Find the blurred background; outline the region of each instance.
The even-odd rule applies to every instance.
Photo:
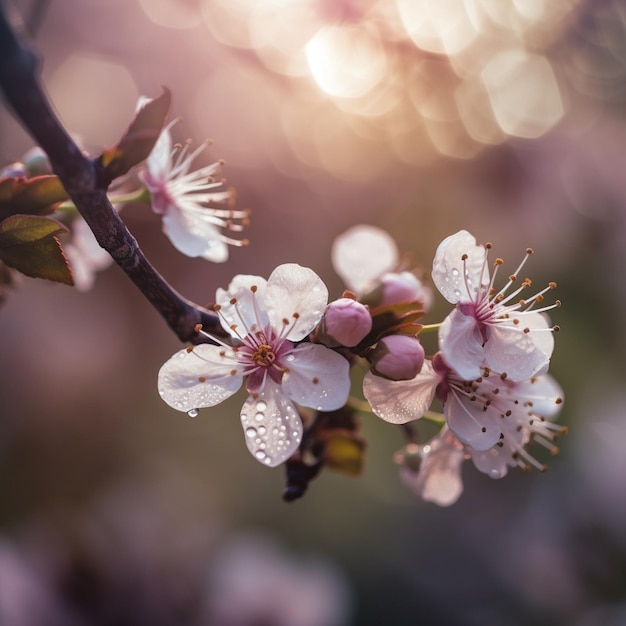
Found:
[[[24,277],[0,312],[0,624],[9,626],[68,625],[367,626],[371,625],[550,626],[622,626],[626,624],[626,331],[626,284],[621,266],[626,248],[624,149],[626,145],[626,5],[620,0],[117,0],[15,1],[44,60],[43,80],[61,120],[92,154],[115,143],[128,124],[140,95],[157,96],[163,84],[172,90],[176,141],[214,139],[204,162],[224,158],[227,181],[237,189],[239,208],[251,208],[250,247],[234,250],[224,266],[182,257],[171,246],[147,205],[128,206],[121,215],[159,271],[187,298],[204,304],[237,273],[269,274],[280,262],[297,262],[315,269],[336,298],[343,288],[329,261],[333,238],[355,223],[385,227],[427,272],[439,241],[463,227],[493,246],[512,272],[529,245],[536,250],[525,270],[538,286],[554,279],[563,305],[552,318],[561,326],[551,370],[566,392],[561,420],[571,429],[546,474],[514,472],[499,482],[464,467],[465,492],[457,504],[444,510],[418,500],[401,482],[391,456],[404,443],[400,431],[370,415],[360,418],[368,446],[364,474],[357,479],[325,471],[300,502],[282,502],[283,473],[261,467],[247,452],[237,417],[242,395],[193,419],[169,409],[156,394],[157,369],[181,345],[126,277],[115,266],[100,274],[90,293]],[[0,111],[0,163],[18,159],[33,144],[4,107]],[[441,321],[449,309],[440,297],[427,321]]]

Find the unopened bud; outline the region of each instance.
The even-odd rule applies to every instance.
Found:
[[[377,375],[395,381],[412,379],[421,371],[425,357],[424,348],[416,337],[405,335],[388,335],[380,340],[374,349],[367,357],[372,365],[372,372]]]
[[[368,335],[372,327],[372,319],[368,307],[355,300],[348,298],[341,298],[332,302],[327,307],[322,322],[322,330],[329,338],[346,347],[354,347]]]
[[[382,295],[381,305],[391,305],[405,302],[420,301],[423,305],[424,310],[428,310],[432,303],[432,290],[415,276],[413,273],[406,271],[399,273],[385,273],[381,279]]]

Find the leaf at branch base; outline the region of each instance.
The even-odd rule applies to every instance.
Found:
[[[30,277],[47,279],[73,286],[73,276],[67,259],[64,254],[60,243],[55,235],[68,230],[65,226],[50,218],[38,216],[16,215],[8,218],[0,223],[0,259],[7,265]]]
[[[139,109],[129,127],[116,146],[104,150],[100,158],[100,162],[105,171],[105,175],[109,182],[125,174],[133,167],[147,158],[162,130],[170,108],[171,96],[170,92],[167,88],[163,88],[163,93],[156,98],[148,101]]]
[[[56,175],[43,175],[31,178],[17,177],[0,178],[0,219],[17,214],[44,215],[53,212],[58,204],[68,199],[68,195]]]

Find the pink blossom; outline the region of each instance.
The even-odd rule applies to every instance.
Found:
[[[228,257],[228,245],[240,246],[246,244],[247,240],[238,240],[225,236],[220,229],[241,231],[247,223],[248,211],[233,210],[234,196],[233,191],[224,187],[223,181],[216,177],[223,163],[217,162],[190,172],[192,163],[206,147],[206,142],[190,153],[190,144],[172,146],[170,130],[175,120],[163,130],[146,162],[146,169],[138,174],[151,195],[153,211],[162,217],[164,231],[174,246],[185,255],[192,257],[201,257],[214,262],[225,262]],[[217,209],[213,204],[224,205]]]
[[[198,408],[215,406],[235,393],[244,382],[249,395],[243,406],[240,416],[248,448],[255,458],[266,465],[275,466],[285,461],[299,445],[302,435],[302,423],[294,401],[303,406],[325,411],[337,410],[347,402],[350,385],[348,361],[338,353],[322,345],[309,342],[298,343],[316,328],[326,307],[328,295],[326,286],[312,270],[295,264],[284,264],[275,269],[267,281],[259,276],[238,275],[231,281],[228,290],[217,289],[216,306],[223,327],[232,338],[233,346],[206,335],[220,345],[201,344],[190,350],[181,350],[165,363],[159,372],[158,385],[162,398],[175,409],[196,414]]]
[[[490,245],[480,246],[468,231],[461,231],[444,240],[438,247],[433,264],[432,279],[442,295],[456,307],[444,321],[439,330],[440,348],[448,364],[467,380],[479,378],[483,366],[505,374],[512,380],[524,380],[547,370],[554,345],[553,330],[543,312],[559,305],[558,301],[552,305],[541,308],[534,308],[536,304],[541,303],[545,293],[556,286],[553,282],[526,300],[516,298],[531,285],[530,279],[524,279],[512,293],[505,295],[518,278],[518,274],[533,250],[528,249],[525,258],[500,291],[493,288],[498,267],[502,264],[501,258],[495,261],[496,270],[490,279],[487,262]]]

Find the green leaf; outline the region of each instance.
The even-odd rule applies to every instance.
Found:
[[[115,147],[104,150],[100,158],[100,162],[105,171],[105,175],[109,182],[125,174],[134,166],[143,161],[148,157],[162,130],[170,108],[171,96],[168,88],[163,88],[163,93],[158,97],[148,101],[139,109],[129,127]]]
[[[52,213],[58,204],[68,199],[68,195],[57,176],[51,175],[44,175],[31,178],[15,177],[0,178],[0,219],[11,215],[20,214],[42,215]]]
[[[0,259],[7,265],[30,277],[42,278],[66,284],[73,285],[72,273],[59,241],[55,235],[68,230],[65,226],[50,218],[37,216],[21,215],[16,215],[6,219],[0,223]]]
[[[348,432],[337,432],[331,435],[325,446],[324,453],[324,463],[328,467],[352,476],[358,476],[363,472],[365,443],[358,435]]]

